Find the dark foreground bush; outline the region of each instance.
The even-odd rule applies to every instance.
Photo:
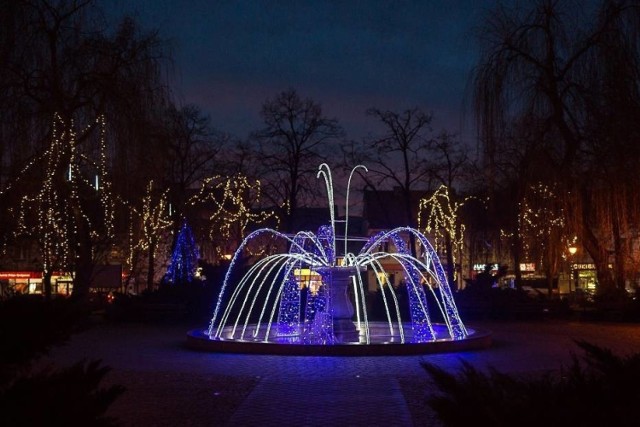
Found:
[[[109,405],[125,390],[120,386],[112,386],[100,389],[99,383],[110,369],[100,365],[99,361],[86,362],[82,361],[64,369],[54,371],[44,370],[37,373],[21,375],[17,378],[5,389],[0,389],[0,426],[109,426],[117,425],[115,420],[104,415]]]
[[[31,295],[23,296],[19,295],[0,302],[0,426],[106,426],[115,425],[115,421],[103,415],[108,407],[124,390],[119,385],[102,388],[98,385],[110,368],[99,365],[99,361],[79,362],[67,368],[57,370],[49,369],[34,371],[33,362],[50,351],[53,346],[66,342],[72,334],[86,327],[88,312],[84,306],[70,299],[46,301],[42,297]]]
[[[61,344],[67,341],[72,333],[81,329],[86,323],[88,312],[75,301],[68,299],[58,299],[47,301],[40,295],[18,295],[0,302],[0,365],[6,367],[24,366],[48,352],[52,346]]]
[[[638,404],[640,397],[640,353],[625,357],[616,356],[611,351],[583,341],[577,341],[578,345],[585,353],[581,359],[574,355],[571,364],[559,373],[551,373],[533,378],[520,378],[502,373],[492,368],[487,373],[481,372],[464,361],[460,374],[449,373],[430,363],[422,364],[442,393],[428,398],[428,403],[436,412],[445,426],[489,425],[494,426],[637,426],[639,417]]]

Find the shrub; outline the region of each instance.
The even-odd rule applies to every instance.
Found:
[[[64,343],[72,333],[78,330],[84,325],[87,318],[87,312],[76,302],[66,299],[59,299],[47,301],[42,296],[30,295],[19,295],[0,302],[0,366],[0,385],[4,376],[18,369],[27,367],[34,360],[48,352],[53,345]]]
[[[106,409],[124,390],[119,385],[100,389],[99,384],[108,371],[108,367],[100,366],[101,361],[79,362],[70,367],[58,370],[48,369],[32,372],[32,362],[48,352],[52,346],[64,343],[72,334],[86,325],[88,312],[83,305],[69,299],[45,300],[41,296],[19,295],[0,302],[0,389],[0,426],[47,426],[51,425],[78,426],[114,426],[116,421],[104,416]]]
[[[44,370],[37,373],[19,376],[6,389],[0,389],[0,425],[9,426],[44,426],[49,425],[72,426],[116,426],[116,421],[104,415],[108,407],[124,390],[121,386],[99,387],[100,382],[110,369],[100,365],[100,361],[85,362],[81,361],[67,368],[56,371]]]
[[[581,360],[573,354],[571,364],[559,373],[550,373],[532,378],[524,378],[508,375],[491,368],[485,374],[464,361],[459,375],[449,373],[430,363],[421,364],[442,392],[428,398],[427,402],[435,411],[446,426],[490,425],[495,426],[556,426],[565,425],[594,426],[598,425],[635,426],[638,422],[637,402],[640,397],[640,353],[625,357],[616,356],[611,351],[583,341],[578,341],[577,345],[586,353]]]

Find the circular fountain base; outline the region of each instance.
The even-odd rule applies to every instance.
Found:
[[[467,351],[488,348],[492,343],[492,332],[467,328],[468,336],[463,339],[450,339],[445,325],[434,325],[435,332],[443,338],[432,341],[420,343],[410,343],[411,336],[406,336],[403,344],[398,336],[389,335],[388,324],[381,322],[373,322],[368,325],[370,329],[369,345],[365,341],[363,335],[352,341],[336,344],[314,344],[302,343],[300,337],[296,335],[273,337],[269,341],[246,339],[211,339],[208,334],[207,329],[195,329],[188,332],[186,344],[189,348],[202,351],[233,353],[311,356],[315,355],[328,356],[358,356],[411,355]],[[246,333],[247,337],[251,337],[252,333]]]

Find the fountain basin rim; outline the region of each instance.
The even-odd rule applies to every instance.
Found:
[[[349,343],[325,345],[315,344],[284,343],[210,339],[205,328],[197,328],[187,332],[186,345],[190,349],[209,352],[274,355],[307,356],[386,356],[419,355],[439,353],[448,353],[486,349],[492,345],[492,331],[468,328],[469,335],[461,340],[443,339],[422,343],[375,343],[367,344]]]

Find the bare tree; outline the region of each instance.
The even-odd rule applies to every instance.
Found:
[[[417,227],[416,211],[419,199],[412,193],[419,188],[423,190],[429,187],[425,183],[431,174],[425,160],[434,140],[430,137],[432,115],[417,108],[409,109],[399,113],[394,111],[372,108],[367,111],[368,115],[378,120],[384,127],[385,133],[368,141],[371,149],[367,166],[374,182],[368,181],[372,188],[381,188],[390,185],[401,194],[405,224],[412,227]],[[410,235],[412,252],[415,250],[414,236]]]
[[[430,156],[426,159],[430,174],[435,181],[453,191],[470,178],[471,166],[471,160],[468,154],[468,148],[463,146],[461,142],[456,135],[443,131],[435,139],[432,144]]]
[[[264,194],[279,211],[278,215],[283,221],[284,229],[289,232],[293,231],[292,221],[295,217],[297,208],[305,203],[303,195],[311,197],[319,192],[316,177],[318,165],[326,161],[333,151],[333,146],[342,138],[344,133],[337,120],[325,116],[320,105],[311,99],[302,99],[295,90],[290,89],[263,103],[261,114],[265,127],[254,133],[253,137],[259,145],[260,177],[263,181]]]
[[[258,157],[255,147],[250,143],[252,141],[230,138],[229,144],[225,146],[222,156],[226,161],[222,170],[223,174],[228,176],[241,175],[257,180],[258,174],[256,170]]]
[[[217,175],[221,162],[219,155],[228,138],[228,136],[212,128],[209,117],[204,115],[196,105],[187,105],[179,110],[172,106],[167,110],[166,143],[167,154],[164,160],[167,184],[171,189],[171,198],[175,212],[179,217],[187,200],[187,190],[199,184],[206,178]]]

